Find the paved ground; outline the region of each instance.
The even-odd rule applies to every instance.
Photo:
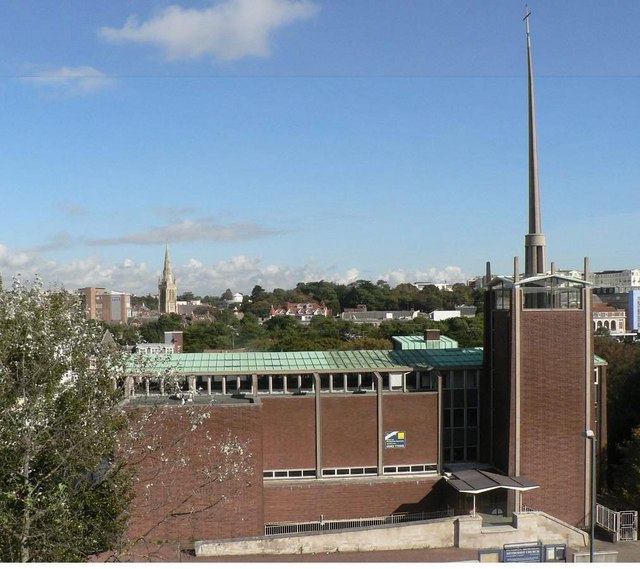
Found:
[[[613,543],[596,539],[595,548],[596,551],[618,551],[618,562],[623,562],[627,563],[636,562],[640,562],[640,541],[624,541]]]

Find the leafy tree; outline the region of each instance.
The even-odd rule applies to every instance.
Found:
[[[615,482],[614,487],[618,494],[617,498],[624,509],[640,509],[640,425],[632,430],[629,438],[618,447],[618,452],[620,456],[619,462],[614,469],[614,478]]]
[[[250,295],[251,302],[255,302],[259,301],[264,300],[267,294],[264,288],[259,285],[255,285]]]
[[[123,424],[114,383],[119,363],[118,355],[101,347],[102,327],[85,319],[79,301],[64,291],[46,291],[38,280],[29,285],[16,280],[10,289],[0,291],[0,456],[0,557],[4,562],[83,561],[91,553],[114,547],[126,526],[131,479],[127,471],[114,466],[116,437]]]
[[[140,296],[132,295],[130,300],[132,308],[138,308],[143,305],[150,310],[158,310],[158,296],[149,294],[145,296]]]
[[[114,324],[102,322],[101,323],[105,330],[109,330],[117,343],[123,346],[131,346],[141,342],[142,340],[139,331],[136,327],[124,324]]]
[[[228,287],[221,296],[222,299],[228,301],[233,300],[233,294],[232,292]]]
[[[140,326],[139,331],[142,338],[145,342],[154,343],[160,343],[164,341],[164,332],[167,331],[183,330],[183,321],[182,316],[175,314],[163,314],[154,322],[148,322]]]
[[[190,301],[195,300],[200,298],[196,297],[193,292],[190,291],[186,291],[177,297],[177,300],[184,301]]]

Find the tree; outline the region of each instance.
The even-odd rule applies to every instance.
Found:
[[[0,558],[4,561],[83,561],[91,553],[115,547],[125,527],[132,480],[126,469],[116,467],[116,438],[123,425],[124,417],[118,406],[120,398],[113,385],[120,365],[119,355],[100,346],[103,331],[99,325],[85,319],[78,299],[63,291],[46,291],[38,280],[30,285],[15,280],[10,289],[0,291],[0,464]]]
[[[624,509],[638,509],[640,506],[640,426],[636,426],[631,432],[630,438],[617,447],[620,455],[620,463],[615,467],[614,474],[615,487],[621,504]]]

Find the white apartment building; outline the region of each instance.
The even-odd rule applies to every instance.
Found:
[[[592,281],[595,288],[615,288],[616,292],[628,292],[636,288],[640,288],[640,269],[628,269],[624,270],[611,270],[592,273]]]

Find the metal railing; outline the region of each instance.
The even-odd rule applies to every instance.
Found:
[[[596,504],[596,525],[604,529],[613,535],[615,541],[633,541],[637,540],[637,534],[638,520],[637,511],[616,511],[600,504]]]
[[[377,526],[397,524],[441,518],[451,517],[456,514],[452,508],[447,510],[434,512],[400,513],[382,517],[352,519],[340,520],[326,520],[302,522],[286,522],[265,524],[265,535],[279,535],[294,534],[308,532],[317,532],[374,527]]]

